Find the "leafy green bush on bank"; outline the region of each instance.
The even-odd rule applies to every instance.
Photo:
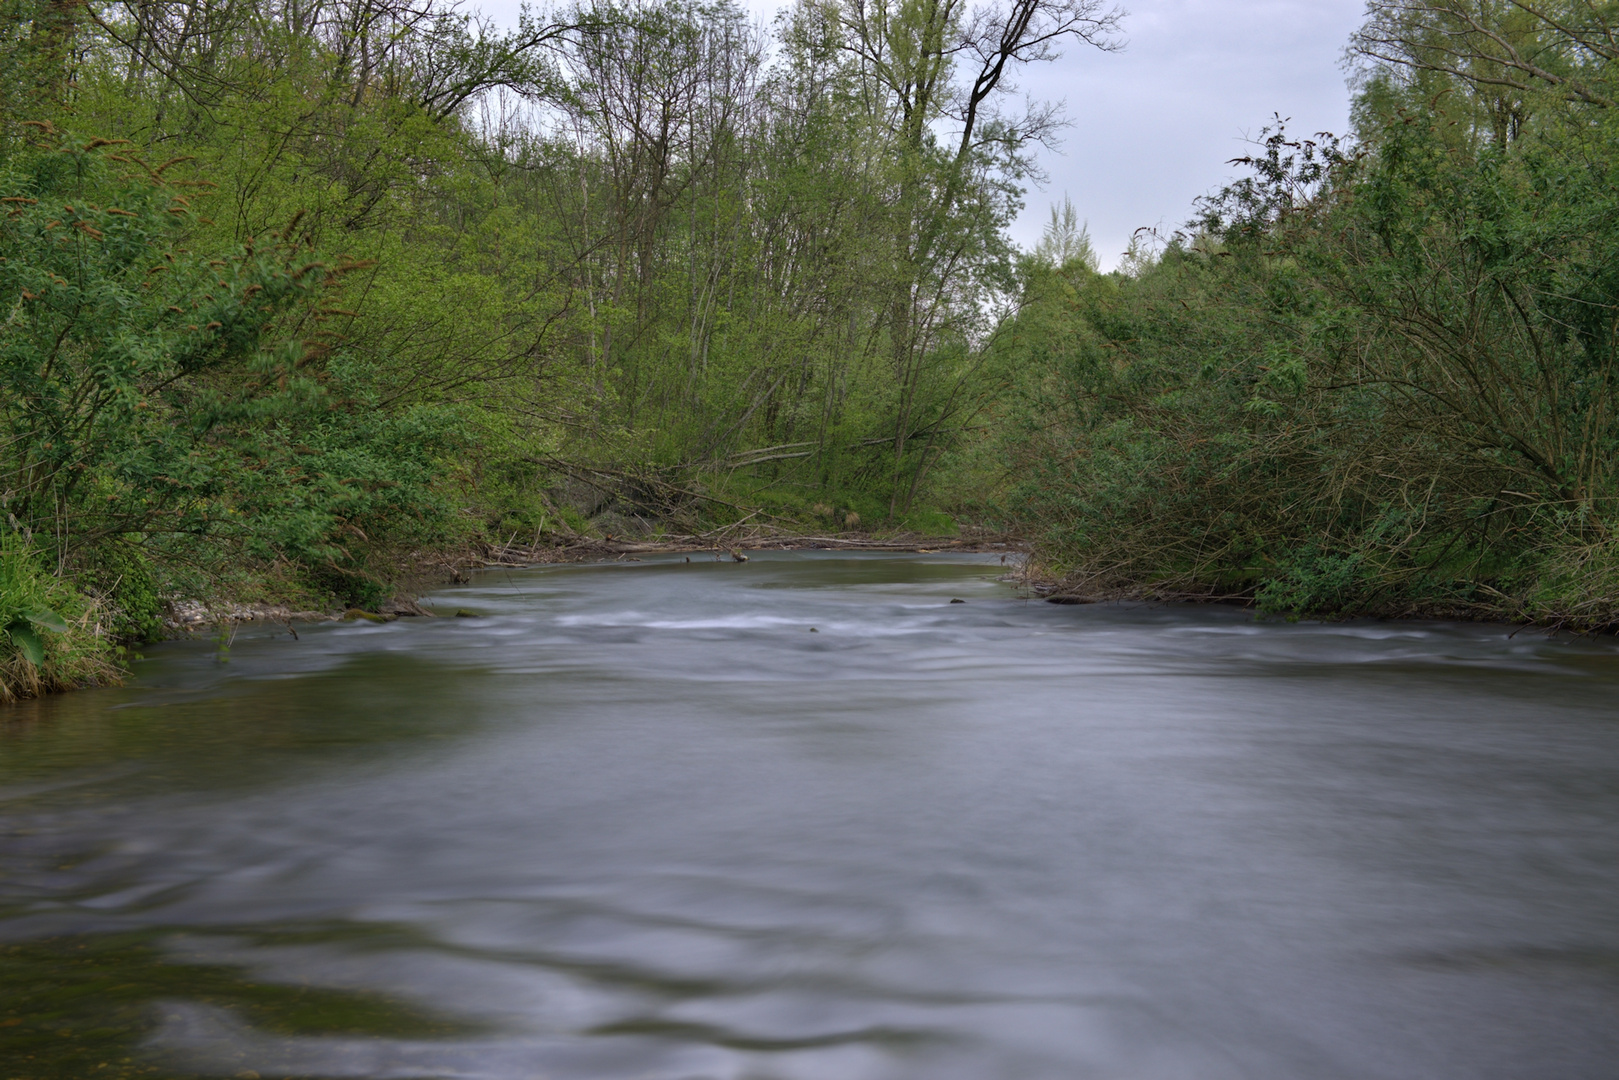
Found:
[[[104,613],[100,605],[49,571],[40,552],[17,537],[0,535],[0,704],[48,691],[115,680],[117,675],[112,644],[101,622]]]
[[[255,568],[342,603],[371,603],[390,590],[373,565],[400,549],[454,536],[454,510],[436,488],[441,461],[466,438],[454,410],[419,405],[382,409],[361,375],[346,370],[328,296],[352,266],[327,259],[276,234],[201,253],[189,244],[198,188],[114,142],[78,138],[41,124],[35,145],[13,155],[0,173],[0,295],[13,298],[0,341],[0,509],[8,568],[4,596],[10,628],[0,650],[8,696],[105,677],[116,645],[154,636],[164,582],[187,571]],[[50,537],[55,565],[46,569],[30,537]]]
[[[1077,264],[1033,267],[1004,352],[1014,393],[1004,444],[1019,481],[1010,504],[1048,562],[1077,588],[1103,593],[1245,596],[1267,610],[1316,614],[1435,614],[1529,619],[1585,628],[1619,627],[1614,538],[1619,512],[1619,115],[1606,88],[1619,84],[1619,60],[1592,46],[1590,19],[1514,8],[1491,15],[1439,2],[1375,6],[1358,45],[1366,62],[1353,141],[1295,138],[1273,129],[1246,163],[1251,175],[1204,202],[1188,228],[1106,276]],[[1533,53],[1549,65],[1527,74],[1511,57]]]

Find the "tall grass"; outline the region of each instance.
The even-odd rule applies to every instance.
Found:
[[[120,673],[114,661],[115,644],[107,630],[105,605],[98,598],[77,590],[50,571],[45,555],[19,534],[0,535],[0,704],[57,690],[118,682]]]

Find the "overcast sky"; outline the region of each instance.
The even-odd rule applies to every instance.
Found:
[[[1089,226],[1105,268],[1115,264],[1136,227],[1164,225],[1172,229],[1190,218],[1193,201],[1236,174],[1225,162],[1246,152],[1245,138],[1255,135],[1278,112],[1296,134],[1347,129],[1348,92],[1341,60],[1349,35],[1360,25],[1365,0],[1126,0],[1126,49],[1107,55],[1083,46],[1070,48],[1060,61],[1029,73],[1023,86],[1033,97],[1063,101],[1071,123],[1059,152],[1041,159],[1050,179],[1045,190],[1032,189],[1013,235],[1026,248],[1037,240],[1052,204],[1067,194]]]
[[[1028,192],[1026,209],[1014,228],[1014,238],[1026,248],[1037,242],[1051,205],[1067,195],[1087,221],[1105,269],[1115,265],[1138,226],[1175,228],[1190,218],[1193,201],[1235,174],[1225,162],[1245,152],[1244,137],[1256,135],[1275,112],[1291,119],[1290,130],[1303,135],[1347,129],[1348,95],[1340,59],[1349,36],[1360,24],[1365,0],[1124,0],[1126,48],[1108,55],[1082,45],[1071,46],[1058,62],[1025,70],[1019,88],[1038,99],[1064,101],[1070,124],[1059,152],[1040,155],[1050,183]],[[472,0],[473,5],[505,24],[514,22],[520,0]],[[743,0],[751,10],[768,22],[778,7],[772,0]]]

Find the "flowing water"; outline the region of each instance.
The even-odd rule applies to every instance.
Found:
[[[129,688],[72,694],[0,713],[0,1076],[441,1077],[608,1080],[1223,1080],[1227,1078],[1610,1078],[1619,1076],[1619,645],[1477,625],[1269,623],[1220,607],[1053,606],[1018,598],[996,557],[765,554],[744,565],[675,559],[489,574],[426,599],[444,618],[243,631],[227,652],[208,639],[154,647]]]

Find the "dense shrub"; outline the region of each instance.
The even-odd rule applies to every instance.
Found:
[[[1619,623],[1610,538],[1619,523],[1619,405],[1615,385],[1619,290],[1619,116],[1552,83],[1519,94],[1506,127],[1488,104],[1498,85],[1427,69],[1415,51],[1404,66],[1375,67],[1358,102],[1356,141],[1292,139],[1278,127],[1246,162],[1251,175],[1202,203],[1197,219],[1156,251],[1107,276],[1081,265],[1029,267],[1023,308],[1006,332],[1002,365],[1016,388],[1005,449],[1019,479],[1010,505],[1019,523],[1041,541],[1042,559],[1074,588],[1156,595],[1228,595],[1297,614],[1442,612],[1604,626]],[[1571,49],[1602,76],[1614,61]],[[1546,24],[1538,31],[1548,48],[1563,30]],[[1402,5],[1408,13],[1444,5]]]
[[[99,603],[74,589],[48,569],[44,554],[16,534],[0,534],[0,704],[46,691],[116,680],[113,649],[100,621],[104,613]]]

